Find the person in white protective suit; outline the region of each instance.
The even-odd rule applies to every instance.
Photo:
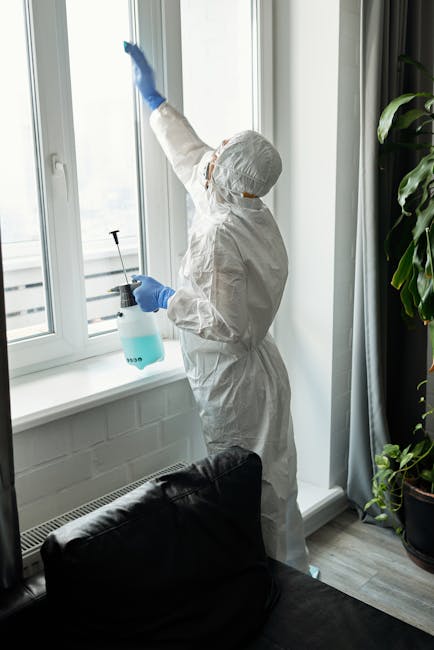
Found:
[[[305,572],[309,569],[301,515],[297,503],[296,454],[290,410],[290,387],[286,369],[275,343],[268,331],[280,304],[287,277],[288,261],[284,243],[274,218],[261,199],[274,185],[282,170],[281,159],[275,147],[257,132],[245,131],[225,140],[216,151],[201,141],[187,120],[172,107],[155,89],[153,73],[142,52],[136,45],[125,42],[124,46],[134,62],[135,82],[145,100],[151,108],[150,124],[173,169],[190,194],[196,209],[187,251],[181,263],[179,285],[176,291],[147,276],[133,276],[142,283],[134,292],[136,300],[144,311],[167,307],[168,316],[178,327],[186,372],[198,406],[208,452],[214,453],[236,444],[255,452],[262,458],[263,470],[261,517],[266,554]]]

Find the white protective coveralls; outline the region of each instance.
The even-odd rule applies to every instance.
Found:
[[[263,466],[262,497],[262,529],[267,554],[307,573],[308,565],[302,520],[297,503],[296,457],[290,408],[290,389],[287,372],[278,350],[268,330],[279,307],[287,276],[287,254],[277,225],[271,213],[259,198],[243,198],[242,191],[261,197],[271,188],[282,170],[279,152],[258,133],[247,131],[232,137],[219,153],[210,184],[206,187],[206,169],[214,151],[200,140],[187,120],[166,101],[151,113],[150,124],[175,172],[188,191],[195,205],[196,213],[189,237],[189,244],[180,269],[179,287],[168,302],[168,316],[178,326],[186,372],[198,406],[208,452],[212,454],[235,444],[256,452],[261,458]]]

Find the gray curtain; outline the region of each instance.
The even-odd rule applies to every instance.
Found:
[[[386,236],[399,213],[396,195],[399,178],[416,163],[413,154],[400,154],[386,160],[380,160],[376,129],[381,111],[392,98],[403,92],[430,88],[413,66],[404,66],[398,62],[398,55],[406,53],[430,66],[433,59],[432,43],[433,5],[432,0],[361,0],[359,197],[357,231],[350,432],[349,453],[348,496],[365,520],[373,522],[374,509],[367,515],[362,508],[371,497],[371,481],[375,466],[374,457],[387,441],[400,442],[411,439],[412,431],[420,416],[421,408],[415,386],[426,376],[426,331],[422,324],[416,322],[411,330],[402,320],[399,293],[390,287],[390,279],[395,267],[387,262],[384,247]]]
[[[11,588],[21,579],[22,567],[18,518],[14,479],[14,472],[11,419],[10,414],[9,384],[5,311],[1,248],[1,239],[0,242],[0,593],[4,590]]]

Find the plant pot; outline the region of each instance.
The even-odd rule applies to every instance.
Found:
[[[434,574],[434,494],[425,491],[415,486],[410,483],[406,482],[404,486],[405,535],[403,540],[404,546],[411,560],[424,569]]]

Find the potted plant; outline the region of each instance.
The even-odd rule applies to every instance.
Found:
[[[416,166],[403,177],[398,188],[398,202],[401,207],[401,213],[390,232],[389,236],[405,221],[407,227],[401,230],[404,234],[404,251],[399,261],[391,282],[392,286],[398,290],[405,313],[410,318],[417,316],[429,327],[430,338],[433,351],[433,363],[429,372],[434,371],[434,191],[434,147],[432,143],[432,128],[434,117],[434,95],[426,92],[405,93],[392,100],[381,113],[377,131],[379,142],[383,145],[391,134],[399,132],[400,139],[387,143],[390,150],[414,148],[424,153]],[[434,79],[422,64],[406,56],[400,56],[401,61],[414,65],[432,80]],[[408,104],[415,101],[423,101],[423,107],[407,108]],[[429,140],[421,141],[420,136],[430,135]]]
[[[423,423],[418,423],[414,430],[415,435],[422,434],[421,438],[403,448],[396,444],[386,444],[381,453],[374,457],[377,470],[372,479],[372,489],[373,497],[365,506],[365,511],[376,504],[383,512],[375,517],[381,522],[393,516],[395,531],[402,536],[403,543],[410,558],[421,567],[434,573],[434,442],[424,428]],[[434,413],[432,406],[422,416],[423,420]],[[396,513],[401,516],[402,524],[397,524]],[[427,381],[419,383],[418,389]],[[420,401],[426,401],[423,396]]]
[[[392,100],[381,113],[377,131],[379,142],[388,150],[411,149],[420,150],[419,162],[402,178],[398,188],[398,202],[401,208],[401,213],[391,230],[388,239],[401,227],[401,255],[391,281],[392,286],[399,291],[406,318],[418,317],[428,326],[433,356],[433,362],[429,371],[434,372],[434,147],[432,143],[432,127],[434,120],[434,94],[426,92],[404,93]],[[376,504],[383,512],[375,518],[382,521],[393,515],[395,529],[402,534],[403,543],[411,559],[427,570],[434,572],[434,444],[421,421],[415,428],[415,441],[405,447],[395,444],[386,444],[380,454],[374,456],[377,469],[372,481],[373,498],[365,505],[365,510]],[[421,63],[406,56],[400,56],[402,62],[416,66],[420,72],[433,81],[433,77]],[[422,416],[424,423],[433,410],[429,407]],[[397,524],[396,513],[401,517],[402,525]],[[426,385],[424,380],[417,388]]]

